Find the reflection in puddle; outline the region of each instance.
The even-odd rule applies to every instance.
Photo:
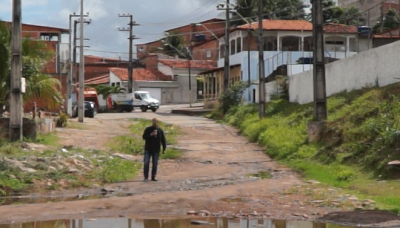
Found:
[[[102,218],[98,219],[90,219],[68,220],[47,221],[18,224],[0,224],[0,228],[351,228],[353,227],[320,223],[314,223],[310,221],[294,221],[272,220],[231,220],[224,218],[212,218],[190,219],[145,219],[143,220],[139,219],[117,218]]]

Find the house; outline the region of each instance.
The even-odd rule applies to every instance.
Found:
[[[265,77],[269,81],[273,81],[275,76],[280,75],[286,75],[288,76],[312,69],[312,54],[313,49],[312,30],[312,24],[304,20],[272,20],[268,19],[263,21],[264,51]],[[234,29],[230,30],[230,41],[229,45],[230,55],[230,65],[236,68],[240,66],[241,70],[236,70],[230,73],[230,81],[240,78],[242,81],[251,82],[251,86],[245,93],[246,100],[250,102],[256,102],[258,90],[258,22],[247,25],[240,26]],[[357,54],[357,52],[362,51],[368,46],[368,39],[359,37],[357,27],[334,24],[328,24],[324,26],[325,36],[325,57],[330,62]],[[220,51],[220,55],[217,71],[223,71],[225,52],[225,40],[222,36],[219,41]],[[200,73],[205,81],[213,77],[223,77],[223,74],[215,72],[206,72]],[[222,90],[217,90],[214,95],[204,94],[206,98],[211,96],[215,98]],[[276,91],[268,91],[272,94]],[[218,82],[223,79],[217,79]]]
[[[180,59],[157,59],[157,62],[151,64],[157,65],[157,68],[150,69],[140,68],[133,70],[133,77],[138,86],[139,90],[149,91],[156,99],[160,100],[161,104],[185,103],[189,103],[189,91],[191,91],[192,103],[197,100],[198,75],[200,72],[214,68],[215,64],[209,61],[190,61],[190,68],[189,67],[189,61]],[[96,85],[103,84],[107,84],[111,86],[119,86],[126,89],[128,85],[128,72],[126,68],[116,68],[109,68],[108,74],[85,80],[85,84]],[[189,87],[189,69],[190,69],[191,83]]]
[[[376,34],[372,35],[372,44],[373,48],[379,47],[387,44],[392,43],[396,41],[400,40],[400,35],[399,37],[400,31],[400,29],[398,28],[392,30],[386,31],[380,34]]]
[[[217,37],[224,33],[225,25],[225,20],[215,18],[195,23],[188,24],[180,27],[170,29],[165,31],[166,34],[170,34],[174,32],[179,32],[183,37],[186,47],[192,46],[192,51],[193,59],[198,60],[218,60],[218,44]],[[165,45],[162,41],[166,38],[162,38],[151,42],[136,45],[137,53],[137,58],[142,59],[146,58],[149,54],[154,53],[161,52],[160,49]]]
[[[23,23],[21,27],[21,31],[22,37],[28,37],[35,40],[39,40],[43,41],[47,49],[52,51],[54,53],[50,61],[45,64],[43,71],[43,73],[48,74],[60,80],[61,84],[61,90],[62,94],[65,94],[66,88],[67,66],[67,62],[69,54],[68,49],[68,44],[61,43],[61,36],[64,34],[69,34],[69,30],[67,29],[49,26],[29,24]],[[49,102],[42,99],[31,99],[24,102],[24,112],[31,112],[34,106],[34,102],[36,102],[37,107],[47,108]],[[4,22],[7,26],[12,26],[12,22]],[[54,109],[49,111],[58,111],[58,107]]]
[[[84,58],[84,76],[85,80],[98,77],[99,76],[103,75],[108,74],[109,70],[109,68],[113,67],[128,68],[129,62],[126,60],[119,59],[113,58],[106,58],[101,56],[85,55]],[[79,63],[77,63],[75,69],[75,73],[72,78],[73,78],[73,83],[78,82],[79,76]],[[133,62],[133,68],[137,68],[144,67],[142,64],[138,64],[137,62]]]

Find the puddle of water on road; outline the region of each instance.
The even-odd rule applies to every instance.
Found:
[[[272,220],[232,220],[225,218],[213,218],[192,219],[172,219],[167,218],[161,219],[147,219],[113,218],[85,219],[58,220],[33,222],[18,224],[17,223],[11,224],[0,224],[0,228],[13,228],[17,227],[30,228],[352,228],[354,227],[321,223],[316,223],[309,221],[294,221]]]
[[[266,171],[259,171],[258,173],[254,174],[249,174],[246,176],[251,177],[257,177],[261,179],[268,179],[272,178],[272,174],[270,172]]]

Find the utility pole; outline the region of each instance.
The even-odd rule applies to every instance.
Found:
[[[230,51],[229,47],[230,41],[229,42],[230,36],[229,32],[230,22],[230,1],[226,0],[226,5],[222,4],[218,4],[217,6],[217,10],[225,10],[226,18],[225,35],[225,39],[224,52],[225,50],[224,57],[224,85],[223,83],[224,88],[224,92],[226,92],[229,88],[230,68],[230,63],[229,59],[230,55]]]
[[[69,66],[68,71],[68,75],[66,81],[66,87],[67,85],[66,92],[66,100],[67,98],[66,107],[66,113],[69,115],[73,114],[72,113],[71,105],[70,101],[72,92],[72,77],[74,74],[73,68],[71,55],[72,53],[72,28],[72,21],[71,23],[72,17],[80,17],[80,15],[76,15],[75,13],[69,15],[69,49],[68,56],[69,54],[68,61]],[[73,38],[75,42],[76,36],[76,32],[75,32]],[[88,15],[84,15],[84,17],[88,17],[89,15],[89,13],[86,14]]]
[[[258,23],[259,29],[258,45],[259,51],[259,102],[259,117],[260,119],[265,118],[265,88],[265,72],[264,55],[263,24],[263,8],[262,1],[260,0],[258,4],[258,19],[259,25]]]
[[[187,54],[188,58],[187,57],[188,61],[188,65],[189,81],[189,103],[191,109],[192,107],[192,97],[191,80],[191,58],[192,60],[191,54],[192,48],[190,44],[190,47],[188,49],[188,56]]]
[[[250,90],[251,82],[251,71],[250,67],[251,61],[250,62],[251,58],[250,55],[251,53],[250,48],[251,40],[250,40],[252,36],[251,35],[251,31],[249,27],[248,33],[248,40],[247,44],[248,52],[248,60],[247,58],[248,62],[247,64],[248,66],[248,102],[251,103],[251,88]],[[248,26],[250,27],[251,25]]]
[[[320,0],[311,1],[312,5],[312,9],[313,37],[314,48],[313,53],[313,70],[314,104],[314,121],[325,121],[327,118],[326,90],[325,68],[324,49],[324,38],[323,23],[322,4]]]
[[[381,5],[380,7],[381,11],[380,20],[380,32],[382,35],[383,31],[384,17],[384,2],[386,1],[381,1]]]
[[[225,47],[224,72],[224,92],[227,92],[229,88],[230,70],[230,50],[229,46],[230,42],[230,36],[229,32],[230,22],[230,1],[228,0],[226,0],[226,18],[225,37]]]
[[[134,81],[133,76],[133,61],[132,57],[133,53],[133,40],[139,38],[136,38],[133,34],[133,26],[138,26],[134,20],[133,22],[133,16],[130,14],[124,15],[126,14],[121,14],[123,15],[119,15],[119,17],[129,17],[130,19],[129,25],[129,29],[119,29],[119,31],[129,31],[129,56],[128,75],[128,92],[130,93],[134,92],[131,90],[137,91],[138,89],[137,85]]]
[[[80,50],[79,79],[79,90],[78,111],[78,121],[80,122],[84,122],[84,43],[83,45],[84,39],[84,22],[83,11],[84,3],[83,5],[84,0],[81,0],[80,24]]]
[[[76,66],[77,62],[76,57],[76,49],[81,46],[77,46],[76,44],[76,40],[78,39],[76,34],[77,32],[77,25],[79,22],[79,20],[75,20],[74,23],[74,27],[73,44],[73,53],[72,68],[72,72],[71,76],[72,78],[71,80],[73,84],[75,84],[78,78],[76,74]],[[84,20],[84,23],[89,24],[91,23],[91,20]],[[87,40],[89,39],[84,39]]]
[[[9,136],[9,141],[17,141],[23,139],[23,120],[22,111],[23,113],[22,104],[21,82],[22,78],[22,45],[21,32],[22,28],[21,7],[21,0],[13,0],[12,32],[11,73],[10,115]]]

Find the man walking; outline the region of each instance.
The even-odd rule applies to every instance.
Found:
[[[157,171],[158,161],[160,152],[161,144],[163,148],[163,154],[165,153],[166,147],[166,141],[164,133],[162,129],[158,127],[158,121],[155,117],[152,121],[152,126],[147,127],[144,131],[143,135],[143,139],[145,140],[144,163],[144,182],[148,181],[149,171],[150,157],[152,160],[152,164],[151,181],[157,181],[156,177]]]

